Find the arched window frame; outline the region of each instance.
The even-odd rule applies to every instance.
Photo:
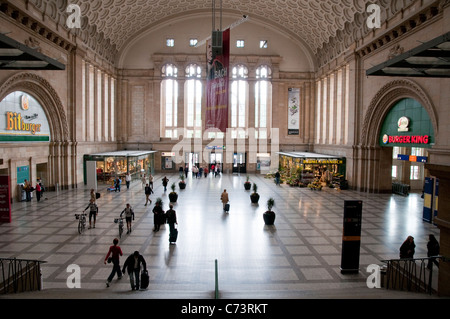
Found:
[[[161,72],[162,79],[161,86],[161,131],[160,133],[162,138],[172,138],[177,137],[178,131],[177,129],[178,125],[178,83],[177,79],[178,73],[178,68],[174,64],[168,63],[162,67]]]
[[[269,66],[265,65],[260,65],[256,70],[255,95],[255,138],[266,139],[269,137],[271,125],[272,103],[272,85],[271,81],[272,77],[272,70]]]
[[[202,101],[203,89],[201,80],[202,72],[202,68],[196,64],[192,63],[187,65],[185,71],[186,80],[184,90],[185,88],[185,105],[184,109],[185,117],[185,126],[186,130],[185,135],[189,138],[202,138]]]
[[[247,78],[248,80],[248,69],[245,65],[241,64],[236,64],[232,69],[231,80],[232,78],[231,87],[230,114],[231,121],[230,126],[232,128],[231,135],[232,138],[246,138],[246,133],[248,126],[248,99],[249,91]]]

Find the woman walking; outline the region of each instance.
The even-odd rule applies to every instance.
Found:
[[[113,268],[111,273],[106,282],[106,286],[109,287],[111,282],[117,272],[118,278],[118,279],[122,279],[122,274],[120,266],[120,258],[123,254],[121,249],[118,245],[119,241],[116,237],[113,241],[113,245],[111,246],[110,247],[108,253],[105,258],[104,263],[105,265],[108,261],[109,262],[113,263]]]

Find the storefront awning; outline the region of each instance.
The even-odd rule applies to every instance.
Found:
[[[341,156],[335,156],[322,154],[307,152],[278,152],[279,155],[288,156],[288,157],[297,158],[304,158],[323,159],[332,159],[341,158]]]
[[[366,71],[367,76],[386,76],[419,77],[442,78],[450,78],[450,32],[443,35],[421,45],[416,48],[395,57],[386,62],[385,62]]]
[[[102,157],[137,157],[152,154],[158,152],[156,151],[143,151],[145,150],[139,151],[141,150],[135,151],[131,151],[125,150],[123,151],[117,151],[101,153],[94,154],[90,154],[89,156]]]
[[[0,33],[0,69],[5,70],[65,70],[65,65],[43,54]]]

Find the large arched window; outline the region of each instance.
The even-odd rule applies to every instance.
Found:
[[[271,115],[270,117],[272,106],[272,85],[270,81],[272,73],[272,70],[268,66],[264,65],[259,67],[256,71],[256,77],[257,81],[255,85],[255,137],[258,138],[264,139],[268,138],[269,132],[271,125]]]
[[[178,85],[177,78],[178,70],[174,65],[170,64],[165,64],[162,69],[162,74],[163,80],[161,86],[161,137],[170,138],[177,137],[178,115]]]
[[[191,64],[186,67],[185,73],[187,79],[185,83],[185,119],[186,137],[191,138],[193,137],[198,138],[202,138],[202,98],[201,67],[195,64]]]
[[[231,118],[232,138],[246,138],[246,131],[248,124],[247,114],[248,106],[248,84],[247,80],[248,76],[248,69],[243,65],[237,65],[232,68],[231,98]]]

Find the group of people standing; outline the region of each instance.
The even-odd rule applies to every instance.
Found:
[[[31,182],[26,179],[25,179],[23,184],[23,188],[25,192],[26,196],[26,200],[27,202],[31,201],[31,193],[34,192],[36,193],[36,198],[37,202],[40,202],[40,200],[45,190],[45,188],[42,183],[42,182],[39,178],[36,183],[35,187],[33,187]]]

